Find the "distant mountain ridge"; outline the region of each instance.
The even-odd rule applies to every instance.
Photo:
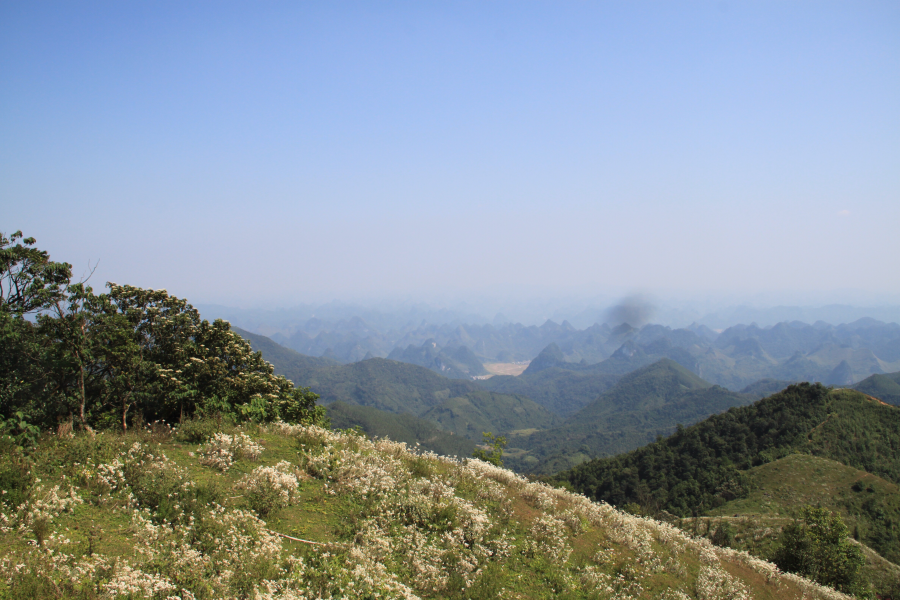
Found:
[[[344,365],[325,359],[308,357],[282,347],[267,338],[236,329],[237,333],[249,340],[254,350],[264,352],[264,357],[275,365],[276,372],[320,395],[320,403],[329,407],[337,402],[352,407],[338,406],[328,411],[340,416],[343,421],[372,427],[371,435],[390,430],[386,424],[390,420],[384,413],[399,415],[394,431],[402,431],[408,439],[417,430],[421,436],[424,425],[402,416],[406,415],[429,422],[445,432],[463,436],[480,443],[482,432],[488,431],[500,435],[512,430],[545,428],[555,426],[562,420],[527,397],[483,390],[471,381],[447,378],[421,366],[380,358],[374,358]],[[356,410],[352,405],[366,407],[380,412]],[[448,447],[446,439],[437,439],[444,447]]]
[[[547,474],[568,468],[593,457],[609,455],[633,449],[653,440],[658,435],[671,433],[679,423],[688,424],[735,406],[746,405],[753,401],[755,397],[730,391],[705,381],[670,359],[660,360],[620,377],[614,385],[557,427],[531,434],[527,440],[517,441],[517,445],[527,449],[528,453],[514,465],[518,470]]]
[[[396,348],[388,355],[387,359],[419,365],[451,378],[471,379],[476,376],[482,376],[488,374],[483,365],[472,351],[466,346],[447,347],[442,349],[434,339],[428,339],[420,346],[409,345],[404,349]]]
[[[879,374],[900,370],[900,325],[865,319],[856,323],[834,327],[820,322],[813,326],[800,323],[782,323],[770,328],[740,325],[725,330],[713,340],[709,335],[687,330],[674,330],[656,325],[626,331],[622,345],[608,358],[595,364],[573,363],[560,345],[550,344],[533,360],[528,370],[533,372],[552,367],[578,371],[624,373],[664,358],[672,359],[708,381],[736,391],[762,379],[789,381],[817,381],[831,385],[849,385],[873,374]]]

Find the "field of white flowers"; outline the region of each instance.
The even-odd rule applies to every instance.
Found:
[[[0,480],[4,490],[0,523],[0,598],[156,598],[161,599],[254,598],[270,600],[329,598],[551,598],[621,599],[640,598],[723,600],[758,598],[835,599],[847,597],[794,576],[779,573],[773,565],[739,552],[720,548],[664,523],[636,517],[474,459],[460,461],[418,452],[403,444],[314,427],[281,424],[241,429],[194,424],[176,432],[163,427],[127,435],[103,434],[45,438],[33,453],[4,450]]]

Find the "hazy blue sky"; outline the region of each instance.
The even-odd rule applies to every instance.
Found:
[[[403,3],[291,2],[2,2],[0,11],[0,231],[25,230],[57,259],[73,262],[79,274],[99,259],[95,285],[108,280],[167,290],[196,302],[285,304],[334,297],[422,295],[621,293],[796,297],[857,302],[900,298],[900,2],[458,2]]]

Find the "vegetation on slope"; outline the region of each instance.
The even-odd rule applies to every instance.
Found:
[[[804,454],[793,454],[775,461],[747,470],[748,493],[745,497],[733,500],[709,512],[710,516],[750,516],[758,520],[764,517],[769,520],[785,519],[794,516],[799,506],[810,505],[823,507],[841,516],[848,525],[854,538],[877,551],[880,555],[894,563],[900,564],[900,486],[877,476],[826,458]],[[771,547],[746,545],[741,548],[761,555],[770,555]]]
[[[343,402],[335,402],[326,406],[327,415],[334,429],[359,428],[371,437],[387,438],[413,446],[419,446],[424,450],[447,456],[467,457],[472,455],[476,445],[471,439],[445,431],[430,421],[424,420],[405,413],[391,413],[370,407],[347,404]]]
[[[556,425],[560,419],[526,397],[481,391],[468,394],[462,397],[450,398],[421,416],[437,424],[445,430],[480,441],[483,432],[507,433],[519,430],[542,429]]]
[[[752,398],[711,385],[672,360],[662,360],[621,377],[614,386],[556,428],[533,433],[524,444],[533,462],[519,467],[537,473],[549,474],[570,468],[586,459],[629,451],[653,440],[658,436],[671,433],[679,423],[691,423],[715,413],[749,403]]]
[[[755,599],[838,599],[847,597],[794,576],[781,574],[773,565],[687,535],[671,526],[626,514],[576,495],[526,480],[480,460],[455,461],[409,451],[405,445],[311,426],[276,424],[235,429],[223,421],[188,421],[175,432],[162,427],[115,434],[47,435],[28,453],[17,452],[12,477],[0,477],[4,491],[16,490],[24,500],[17,505],[5,501],[0,514],[0,598],[251,598],[270,600],[326,598],[647,598],[722,600]]]
[[[483,388],[495,392],[527,396],[551,412],[564,418],[571,416],[612,387],[620,379],[621,375],[568,369],[557,367],[551,367],[537,371],[525,372],[518,376],[496,376],[476,382]]]
[[[851,390],[834,390],[806,383],[792,386],[777,394],[748,406],[733,408],[690,427],[680,428],[674,435],[623,455],[590,461],[558,476],[590,497],[620,506],[637,503],[649,508],[663,509],[682,516],[701,513],[748,494],[747,469],[798,452],[826,457],[896,482],[900,481],[900,447],[895,443],[900,437],[900,411]]]
[[[861,392],[877,398],[885,402],[896,406],[900,406],[900,372],[895,373],[883,374],[875,374],[850,387]]]

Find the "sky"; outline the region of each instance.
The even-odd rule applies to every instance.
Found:
[[[0,3],[0,232],[33,235],[52,258],[72,263],[77,277],[91,272],[95,289],[110,281],[169,291],[194,302],[273,307],[326,299],[526,297],[635,294],[688,298],[765,298],[772,303],[900,303],[900,4],[893,2],[219,2],[52,2]]]

